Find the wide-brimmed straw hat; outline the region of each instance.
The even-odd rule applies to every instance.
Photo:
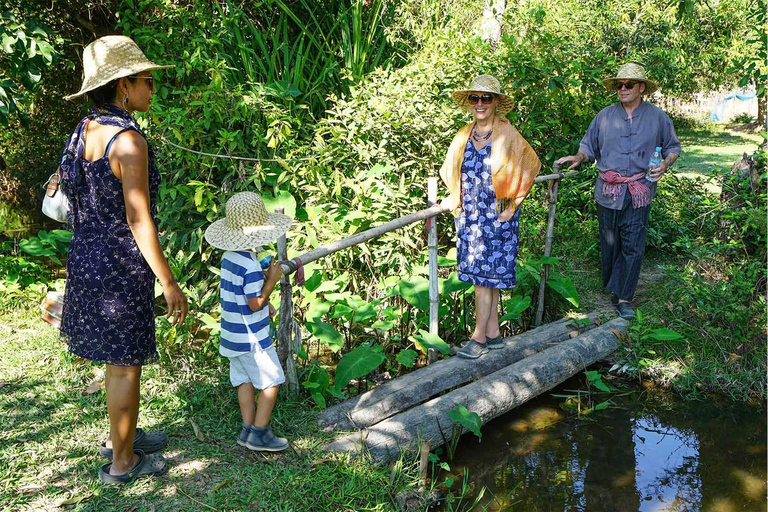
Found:
[[[466,110],[470,110],[470,106],[468,96],[473,92],[485,92],[492,93],[498,97],[497,115],[504,116],[512,110],[514,102],[510,97],[502,93],[500,83],[496,78],[490,75],[479,75],[473,81],[467,90],[459,90],[452,92],[452,97],[457,104],[462,108]]]
[[[116,79],[137,74],[141,72],[175,67],[171,65],[159,65],[149,60],[135,42],[127,36],[104,36],[92,42],[84,49],[83,58],[84,77],[81,89],[77,93],[64,97],[68,100],[98,88]]]
[[[226,217],[215,222],[207,228],[204,236],[208,243],[214,247],[225,250],[246,250],[257,247],[275,240],[287,232],[292,222],[292,218],[287,215],[275,213],[267,213],[263,200],[259,194],[252,192],[240,192],[231,197],[226,203],[225,212]]]
[[[628,63],[621,66],[616,76],[614,77],[602,80],[603,85],[610,90],[615,92],[617,85],[620,80],[631,80],[645,83],[645,90],[644,94],[649,95],[658,90],[658,85],[653,81],[646,77],[645,69],[641,65],[634,63]]]

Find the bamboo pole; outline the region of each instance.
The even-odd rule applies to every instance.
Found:
[[[544,256],[549,258],[552,249],[554,234],[554,226],[557,203],[557,196],[560,178],[554,180],[549,195],[549,207],[548,222],[545,245]],[[544,264],[541,271],[539,292],[538,301],[538,306],[535,318],[534,326],[540,326],[543,318],[545,294],[546,282],[548,278],[549,264]],[[557,172],[561,166],[556,162],[553,166],[553,170]]]
[[[298,257],[304,265],[339,251],[364,242],[413,223],[431,218],[448,211],[437,205],[407,215],[346,238],[320,246]],[[579,171],[570,171],[570,172],[539,176],[535,178],[534,183],[556,180],[577,175]],[[296,264],[281,261],[281,267],[284,274],[289,274],[296,271]]]
[[[278,355],[281,366],[285,369],[289,392],[292,394],[298,394],[298,381],[293,354],[293,315],[292,286],[286,273],[281,278],[279,323],[277,336],[278,340]],[[278,260],[287,260],[287,239],[285,234],[278,239],[277,244]],[[275,209],[275,213],[284,213],[284,208],[280,207]]]
[[[438,259],[437,236],[437,223],[436,218],[431,218],[428,233],[429,283],[429,333],[437,335],[438,331],[439,296],[438,283]],[[430,177],[428,180],[428,207],[432,207],[436,204],[437,198],[437,177]],[[437,361],[437,351],[431,347],[428,351],[428,361],[430,364]]]

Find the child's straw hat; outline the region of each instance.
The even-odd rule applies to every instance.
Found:
[[[500,92],[500,82],[494,77],[490,75],[480,75],[473,80],[468,89],[455,91],[452,93],[452,97],[457,104],[462,108],[466,110],[470,110],[470,106],[468,98],[471,92],[486,92],[494,94],[498,99],[498,104],[496,114],[500,116],[504,116],[511,111],[514,104],[512,98]]]
[[[275,213],[267,213],[263,200],[259,194],[252,192],[240,192],[231,197],[226,203],[225,212],[226,217],[215,222],[206,229],[205,238],[211,246],[225,250],[247,250],[275,240],[287,232],[292,222],[292,218],[287,215]]]
[[[133,40],[126,36],[104,36],[92,42],[84,48],[83,57],[84,78],[81,89],[77,93],[64,97],[68,100],[98,88],[116,79],[137,74],[141,72],[175,67],[171,65],[159,65],[147,59],[143,52]]]

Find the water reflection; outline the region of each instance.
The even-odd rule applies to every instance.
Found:
[[[485,486],[486,492],[480,507],[489,510],[564,511],[766,511],[766,412],[739,405],[720,407],[706,403],[688,403],[634,396],[615,399],[616,405],[580,420],[558,409],[562,399],[542,397],[495,420],[483,428],[482,443],[470,434],[463,437],[450,464],[455,474],[467,471],[476,493]]]

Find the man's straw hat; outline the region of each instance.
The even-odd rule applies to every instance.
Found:
[[[610,90],[615,92],[617,85],[620,80],[631,80],[645,83],[645,90],[644,94],[649,95],[658,90],[658,85],[653,81],[646,77],[645,70],[641,65],[634,63],[628,63],[621,66],[616,76],[602,81],[603,85]]]
[[[148,60],[140,48],[131,38],[124,36],[104,36],[92,42],[84,49],[83,56],[84,79],[81,89],[77,93],[64,97],[68,100],[98,88],[118,78],[134,75],[141,72],[175,67],[171,65],[159,65]]]
[[[287,215],[275,213],[267,213],[263,200],[259,194],[252,192],[240,192],[231,197],[226,203],[225,212],[226,217],[215,222],[206,229],[205,238],[211,246],[225,250],[247,250],[275,240],[287,232],[292,222],[292,218]]]
[[[498,100],[497,115],[503,116],[510,112],[514,104],[512,98],[500,92],[500,82],[494,77],[490,75],[480,75],[473,80],[468,89],[455,91],[452,93],[452,97],[457,104],[462,108],[466,110],[470,110],[468,96],[473,92],[485,92],[492,93],[497,96]]]

